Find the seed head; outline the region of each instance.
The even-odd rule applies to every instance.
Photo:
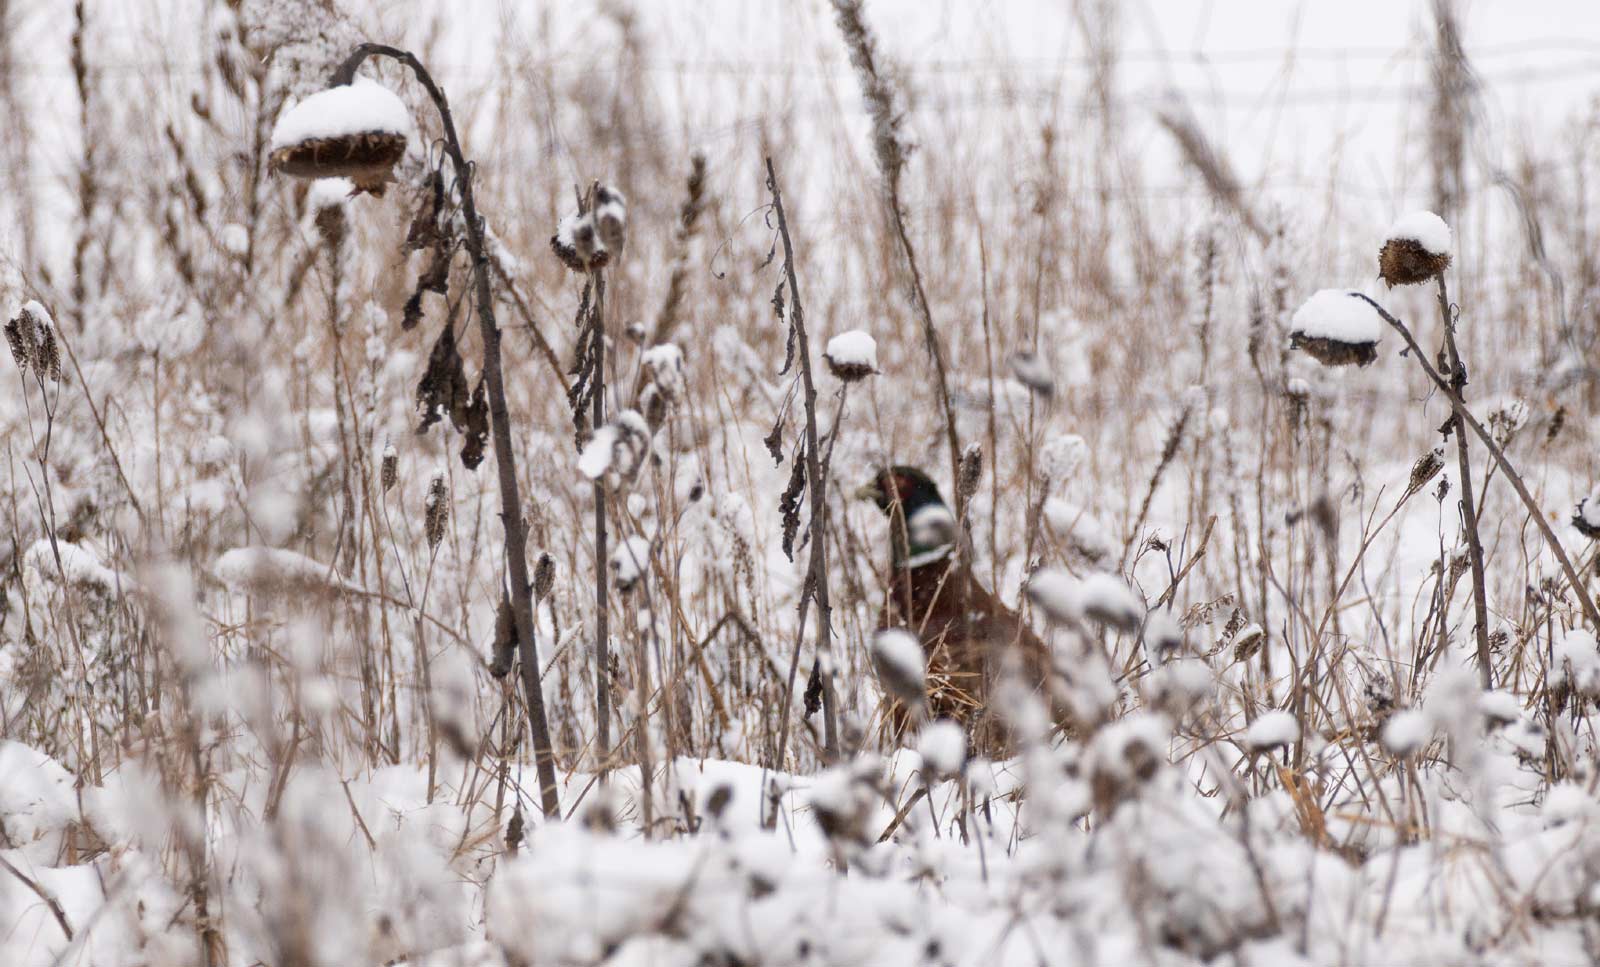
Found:
[[[301,178],[350,178],[356,190],[381,195],[393,176],[393,169],[404,155],[414,125],[402,100],[378,84],[365,80],[339,84],[305,98],[281,114],[272,132],[270,166],[274,172]],[[327,117],[347,115],[355,107],[368,120],[367,130],[329,132],[325,127]]]
[[[7,340],[19,369],[25,372],[31,366],[38,375],[53,382],[59,382],[61,373],[60,350],[52,318],[47,310],[37,301],[29,301],[22,306],[17,316],[8,321],[5,327]]]
[[[436,548],[443,539],[448,522],[450,509],[445,477],[442,472],[436,472],[431,481],[425,504],[425,534],[430,549]]]
[[[537,600],[542,600],[548,596],[552,590],[555,577],[555,566],[552,556],[547,552],[542,552],[535,566],[533,581],[533,592]]]
[[[974,443],[967,446],[962,455],[957,483],[957,490],[964,500],[969,499],[975,494],[981,481],[983,469],[983,456],[981,444]]]
[[[1425,486],[1440,472],[1444,465],[1443,447],[1436,447],[1418,459],[1413,466],[1408,482],[1406,492],[1407,496],[1413,495]]]
[[[383,493],[387,494],[397,484],[398,474],[398,461],[397,452],[392,443],[386,443],[381,459],[380,468],[380,484]]]
[[[517,645],[517,638],[514,615],[509,597],[503,594],[496,614],[494,653],[489,668],[491,675],[496,679],[504,678],[510,671]]]
[[[595,191],[594,223],[602,245],[615,257],[620,257],[626,245],[627,212],[626,200],[622,193],[607,185],[598,185]]]

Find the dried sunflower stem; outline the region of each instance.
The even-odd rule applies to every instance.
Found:
[[[790,295],[790,320],[796,335],[798,360],[803,388],[803,402],[806,418],[805,460],[811,499],[811,547],[807,583],[817,605],[816,645],[817,661],[823,665],[822,684],[825,752],[829,761],[838,761],[839,751],[837,696],[834,689],[831,635],[831,607],[829,595],[826,544],[826,476],[821,463],[816,412],[816,391],[812,375],[808,336],[798,284],[792,242],[772,159],[767,157],[767,185],[772,197],[785,257],[785,269]],[[788,729],[789,703],[792,699],[794,673],[791,667],[783,709],[784,716],[775,768],[780,768]],[[802,605],[801,622],[803,627],[805,616]]]
[[[444,147],[454,167],[460,188],[467,249],[472,261],[480,333],[483,346],[483,371],[490,408],[492,439],[496,460],[513,617],[519,643],[521,676],[527,706],[543,810],[546,817],[559,817],[560,811],[548,723],[541,686],[526,550],[526,527],[522,512],[500,353],[501,332],[495,318],[490,279],[490,260],[473,189],[473,168],[465,158],[446,97],[414,54],[391,46],[367,43],[358,46],[335,72],[333,84],[349,84],[363,60],[372,55],[392,58],[410,69],[428,93],[440,115],[444,136]]]
[[[610,735],[611,700],[609,683],[608,544],[604,474],[594,481],[594,497],[596,634],[595,655],[595,687],[596,691],[598,771],[602,778],[606,775],[611,752]],[[592,392],[592,430],[597,433],[604,424],[605,368],[605,282],[603,270],[596,269],[593,274],[594,301],[592,305],[594,369]]]
[[[1472,482],[1469,446],[1458,415],[1456,419],[1456,435],[1461,491],[1461,504],[1467,536],[1473,581],[1473,590],[1480,685],[1486,690],[1492,688],[1492,658],[1489,646],[1484,560]],[[1437,275],[1438,299],[1452,383],[1458,398],[1466,383],[1465,374],[1455,341],[1455,321],[1451,312],[1444,275],[1442,271]]]
[[[1562,569],[1587,619],[1594,628],[1600,629],[1600,614],[1568,556],[1546,520],[1543,512],[1518,473],[1493,438],[1467,409],[1452,387],[1428,362],[1422,349],[1404,323],[1391,314],[1374,300],[1362,293],[1354,293],[1370,304],[1374,309],[1405,341],[1416,363],[1450,402],[1457,416],[1483,443],[1525,505]]]

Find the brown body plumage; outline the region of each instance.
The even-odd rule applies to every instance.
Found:
[[[880,473],[862,493],[877,503],[889,519],[891,548],[885,626],[907,629],[920,639],[928,665],[927,704],[932,718],[949,717],[967,726],[975,752],[992,755],[1002,753],[1008,746],[1005,723],[991,702],[996,687],[1010,673],[1029,686],[1040,687],[1049,668],[1047,647],[1021,617],[978,581],[962,548],[958,526],[930,478],[914,468],[895,467]],[[905,708],[897,706],[890,714],[891,727],[897,738],[909,722]]]

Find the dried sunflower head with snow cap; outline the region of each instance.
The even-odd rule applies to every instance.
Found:
[[[1383,320],[1361,294],[1346,290],[1324,289],[1313,294],[1295,313],[1291,323],[1290,348],[1300,350],[1327,366],[1368,365],[1376,359],[1376,348],[1383,330]]]
[[[349,84],[338,84],[297,102],[279,116],[272,133],[269,164],[272,171],[300,178],[349,178],[356,191],[382,195],[387,184],[393,180],[393,168],[404,157],[414,124],[409,111],[397,95],[373,81],[360,77]]]
[[[1388,286],[1420,284],[1428,281],[1447,269],[1452,259],[1452,231],[1440,216],[1430,211],[1416,211],[1403,216],[1391,227],[1379,254],[1380,275]]]

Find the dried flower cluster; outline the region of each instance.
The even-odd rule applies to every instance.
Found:
[[[31,368],[40,379],[59,383],[61,376],[61,354],[53,319],[45,308],[35,300],[24,304],[15,316],[9,320],[5,327],[6,336],[14,359],[20,370],[25,373]]]
[[[571,271],[585,274],[604,268],[621,256],[627,238],[627,210],[625,197],[615,189],[599,184],[592,193],[593,209],[569,215],[560,222],[549,244],[557,256]]]

